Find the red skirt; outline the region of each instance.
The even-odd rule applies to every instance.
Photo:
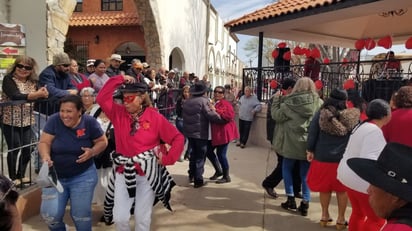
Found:
[[[310,167],[307,176],[307,183],[311,191],[316,192],[333,192],[331,191],[340,192],[346,192],[344,185],[337,179],[337,170],[339,163],[320,162],[315,160],[313,160],[310,165]]]

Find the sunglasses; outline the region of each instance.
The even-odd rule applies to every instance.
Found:
[[[15,183],[13,181],[9,188],[3,195],[0,199],[0,201],[3,201],[7,196],[13,189],[15,187]]]
[[[28,66],[21,64],[16,64],[16,67],[20,69],[24,69],[30,71],[34,68],[32,66]]]
[[[223,94],[225,92],[221,91],[216,91],[215,89],[214,93]]]
[[[71,65],[69,64],[60,64],[64,67],[69,67]]]
[[[123,103],[129,103],[127,104],[131,103],[136,99],[137,95],[132,95],[128,96],[123,96]]]

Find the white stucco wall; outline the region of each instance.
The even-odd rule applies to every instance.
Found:
[[[46,34],[47,26],[46,13],[47,15],[46,1],[42,0],[13,0],[9,2],[11,3],[10,22],[7,23],[20,24],[24,25],[26,32],[26,55],[33,57],[37,62],[40,70],[44,69],[47,65],[46,55],[47,45],[47,39]]]
[[[160,38],[164,45],[163,49],[166,56],[166,62],[168,65],[168,57],[173,49],[177,47],[180,49],[184,57],[182,69],[192,72],[201,77],[205,74],[206,56],[205,54],[206,50],[206,19],[207,5],[201,0],[172,0],[158,0],[158,15],[154,17],[160,19],[158,25]]]

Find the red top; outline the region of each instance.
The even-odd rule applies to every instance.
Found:
[[[385,65],[385,70],[392,69],[397,69],[395,70],[400,71],[400,68],[401,64],[399,60],[389,60],[391,61],[387,61]]]
[[[411,133],[412,129],[412,109],[403,108],[399,108],[392,112],[392,116],[390,122],[381,128],[383,132],[385,138],[387,142],[395,142],[410,146],[412,146],[412,137]]]
[[[231,141],[238,138],[239,134],[234,120],[235,116],[234,110],[232,104],[228,101],[224,99],[220,99],[215,105],[216,111],[221,117],[223,119],[230,122],[224,123],[226,124],[211,123],[212,137],[212,145],[215,146],[229,143]]]
[[[305,60],[304,69],[304,76],[309,77],[315,82],[316,81],[319,79],[320,67],[320,62],[315,59],[311,57],[310,57]]]
[[[113,100],[112,95],[115,89],[123,83],[123,76],[115,76],[110,78],[99,92],[96,99],[97,102],[113,124],[115,133],[116,151],[124,156],[129,157],[136,155],[148,150],[152,149],[160,144],[160,139],[171,146],[168,152],[163,154],[162,161],[163,165],[172,165],[179,159],[184,147],[184,137],[171,123],[154,108],[150,107],[145,109],[145,110],[139,119],[139,128],[136,133],[132,136],[130,134],[132,120],[132,116],[128,113],[123,105],[115,103]],[[144,174],[139,165],[135,165],[139,175],[144,175]],[[119,167],[118,171],[122,171],[124,169]]]

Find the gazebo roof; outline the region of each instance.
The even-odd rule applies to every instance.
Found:
[[[378,39],[390,35],[394,44],[403,44],[412,34],[412,28],[409,23],[412,22],[412,0],[280,0],[261,9],[230,21],[225,24],[234,33],[257,36],[262,32],[264,37],[315,43],[344,47],[353,48],[355,43],[358,39],[367,38]]]

